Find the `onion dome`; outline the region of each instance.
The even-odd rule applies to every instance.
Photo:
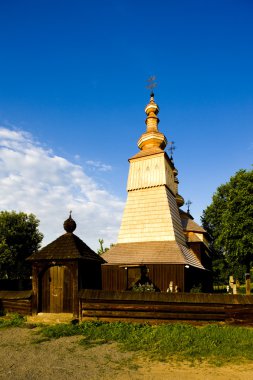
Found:
[[[179,194],[177,192],[176,197],[176,202],[178,206],[178,207],[182,207],[183,206],[185,202],[184,203],[184,198]]]
[[[145,121],[147,128],[146,132],[142,134],[138,142],[138,147],[142,150],[144,150],[152,148],[158,148],[163,149],[165,148],[167,144],[167,140],[163,133],[159,132],[158,128],[159,118],[158,119],[157,115],[159,112],[159,108],[157,104],[155,103],[154,98],[154,93],[151,93],[150,100],[150,101],[147,106],[146,105],[145,111],[147,115],[146,121]]]
[[[69,233],[73,233],[73,232],[76,228],[76,222],[72,219],[71,215],[72,211],[70,211],[70,213],[69,218],[65,220],[63,226],[66,232]]]
[[[178,170],[174,167],[173,169],[173,173],[175,177],[176,178],[178,174]]]

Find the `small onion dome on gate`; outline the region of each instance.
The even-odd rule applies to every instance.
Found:
[[[70,211],[70,213],[69,218],[65,220],[63,226],[66,232],[69,233],[73,233],[75,231],[76,227],[76,222],[72,219],[71,215],[72,211]]]

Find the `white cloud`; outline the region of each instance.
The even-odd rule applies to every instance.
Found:
[[[102,237],[107,245],[116,241],[124,205],[122,201],[98,185],[91,176],[87,175],[81,166],[72,163],[62,157],[54,155],[53,151],[45,148],[39,143],[35,141],[31,135],[23,131],[15,131],[0,126],[0,210],[13,210],[33,213],[41,220],[40,229],[44,235],[43,246],[64,233],[62,226],[63,222],[68,216],[69,210],[73,211],[72,215],[77,224],[76,234],[93,249],[98,249],[98,239]],[[100,162],[89,161],[91,165],[103,171],[111,170],[111,167]]]
[[[113,168],[109,165],[102,163],[99,161],[88,160],[87,162],[86,160],[86,164],[93,170],[96,170],[104,172],[111,171],[112,169]]]

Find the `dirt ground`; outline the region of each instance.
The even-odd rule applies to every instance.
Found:
[[[83,338],[79,336],[62,338],[56,340],[46,341],[41,341],[41,337],[38,333],[38,328],[33,329],[23,328],[9,328],[0,330],[0,379],[9,380],[23,380],[38,379],[42,380],[53,379],[59,380],[80,379],[98,380],[103,379],[137,380],[141,379],[150,380],[162,379],[163,380],[211,380],[215,379],[220,380],[236,380],[253,379],[253,363],[247,363],[238,365],[221,367],[214,367],[203,364],[195,366],[191,366],[191,364],[171,362],[163,363],[150,361],[142,357],[136,357],[137,354],[121,352],[116,344],[106,344],[94,347],[86,348],[78,344],[78,341]]]

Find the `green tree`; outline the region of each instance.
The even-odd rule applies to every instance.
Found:
[[[228,275],[234,275],[237,279],[242,280],[246,271],[249,273],[253,260],[253,171],[239,170],[235,175],[230,178],[230,181],[218,188],[212,199],[212,203],[204,211],[202,217],[202,224],[211,237],[211,247],[213,251],[213,262],[214,280],[228,280]]]
[[[102,255],[104,253],[110,249],[106,247],[104,249],[103,243],[104,245],[104,240],[102,239],[98,239],[100,246],[100,247],[97,251],[98,255]]]
[[[28,215],[22,212],[17,213],[14,211],[9,212],[7,211],[1,211],[0,214],[0,278],[19,279],[27,278],[31,273],[30,265],[24,260],[34,252],[39,249],[43,236],[38,230],[39,220],[32,214]]]

